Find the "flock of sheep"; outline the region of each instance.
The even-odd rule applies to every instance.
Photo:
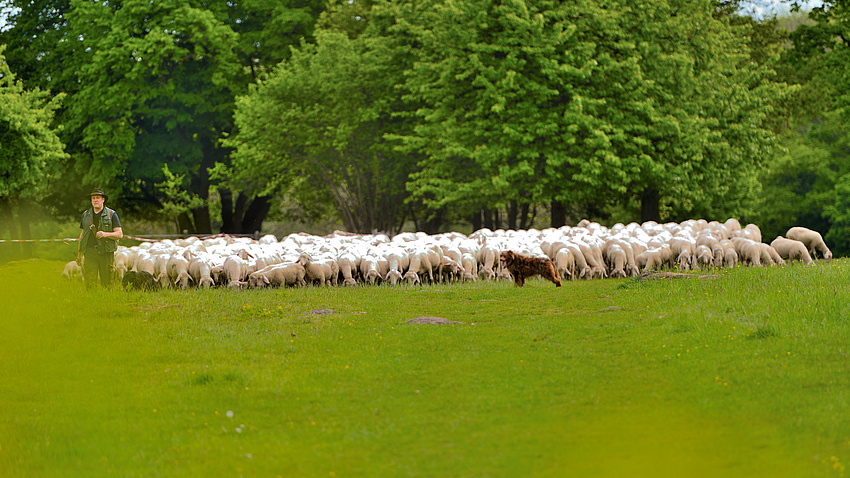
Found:
[[[115,253],[114,270],[119,281],[129,271],[151,275],[159,287],[186,289],[190,287],[212,287],[245,288],[277,286],[387,284],[451,281],[512,280],[498,260],[500,252],[508,250],[534,257],[549,257],[563,279],[593,279],[634,276],[652,270],[733,267],[737,265],[764,266],[799,261],[810,265],[817,256],[829,260],[832,256],[819,233],[802,227],[794,227],[768,244],[763,243],[759,228],[751,223],[743,228],[735,218],[724,222],[698,220],[661,224],[654,222],[618,224],[610,228],[585,220],[574,227],[567,226],[542,230],[479,230],[468,236],[455,232],[428,236],[424,233],[402,233],[391,238],[383,234],[366,235],[337,232],[326,237],[294,232],[279,241],[270,234],[257,240],[227,237],[150,242],[131,247],[122,247]],[[62,274],[70,278],[76,273],[71,261]]]

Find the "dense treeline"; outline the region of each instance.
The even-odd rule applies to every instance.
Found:
[[[829,1],[807,15],[795,11],[773,19],[747,17],[738,1],[702,0],[627,1],[387,0],[328,3],[318,0],[206,2],[194,0],[8,0],[0,4],[7,23],[0,35],[8,71],[0,73],[0,137],[0,212],[11,236],[26,235],[27,201],[36,200],[40,211],[76,216],[89,187],[105,186],[126,216],[174,220],[179,231],[251,233],[270,217],[296,216],[306,220],[336,216],[350,232],[399,232],[406,223],[431,234],[461,222],[475,228],[528,228],[545,216],[555,227],[585,217],[602,221],[667,220],[737,217],[763,225],[767,238],[797,224],[822,231],[836,253],[850,252],[850,163],[847,159],[847,8]],[[39,118],[40,144],[30,140],[6,98],[27,98]]]

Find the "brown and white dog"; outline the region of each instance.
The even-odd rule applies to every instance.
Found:
[[[516,286],[522,287],[525,283],[525,279],[535,275],[539,275],[553,282],[557,287],[561,287],[561,279],[551,259],[545,258],[528,257],[509,251],[504,251],[500,253],[500,261],[503,269],[507,269],[513,276]]]

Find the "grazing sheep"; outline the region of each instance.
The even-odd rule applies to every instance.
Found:
[[[316,284],[322,286],[330,282],[331,278],[326,274],[331,271],[328,265],[327,269],[322,263],[314,263],[312,257],[308,254],[302,253],[295,262],[302,265],[305,270],[305,281],[310,284]]]
[[[169,283],[184,290],[188,289],[189,283],[194,282],[188,271],[189,265],[189,260],[182,254],[175,253],[170,256],[166,264],[166,268]]]
[[[75,261],[71,261],[66,263],[63,270],[62,275],[65,279],[70,281],[75,280],[83,280],[82,267]]]
[[[374,255],[368,255],[362,259],[360,265],[360,271],[361,275],[368,284],[372,285],[383,282],[385,277],[381,275],[378,269],[379,265],[379,258]]]
[[[121,247],[114,253],[114,260],[113,264],[115,276],[120,280],[122,280],[125,273],[133,267],[134,255],[130,249]]]
[[[735,246],[736,253],[740,262],[748,266],[761,266],[762,250],[758,243],[750,239],[742,237],[736,237],[731,240]]]
[[[301,264],[295,263],[280,263],[267,266],[262,269],[248,275],[248,284],[251,288],[294,286],[298,285],[302,286],[306,285],[305,276],[305,269]]]
[[[636,265],[641,268],[641,273],[646,273],[653,270],[660,270],[665,262],[662,251],[662,248],[657,248],[649,249],[641,253],[636,256]],[[667,251],[669,252],[669,247],[667,247]]]
[[[759,243],[762,250],[763,261],[770,265],[778,264],[779,265],[785,265],[783,258],[779,255],[775,249],[768,244],[763,243]],[[767,262],[764,258],[765,253],[768,255],[769,259]]]
[[[337,260],[339,271],[343,278],[343,286],[352,286],[357,284],[356,279],[353,277],[357,270],[357,257],[353,254],[349,252],[344,252]]]
[[[737,252],[733,247],[728,249],[724,249],[724,253],[723,262],[724,266],[731,268],[736,266],[738,262],[738,256]]]
[[[226,257],[222,267],[221,277],[226,286],[231,289],[242,289],[246,284],[245,280],[248,274],[249,263],[238,255],[230,255]]]
[[[197,284],[199,288],[203,288],[208,289],[216,284],[212,276],[213,259],[210,255],[204,254],[193,257],[191,261],[190,259],[188,270],[192,280]]]
[[[808,250],[804,243],[800,241],[784,238],[783,236],[779,236],[770,243],[778,255],[792,264],[795,261],[803,262],[809,265],[813,265],[814,263]]]
[[[627,257],[625,252],[621,246],[617,244],[608,245],[606,258],[609,269],[608,277],[619,278],[623,278],[627,277],[625,270]]]
[[[461,279],[464,281],[477,281],[478,279],[477,262],[473,254],[467,252],[463,252],[461,258],[462,269],[462,273]]]
[[[816,231],[811,230],[804,227],[792,227],[787,232],[785,236],[786,238],[799,241],[805,245],[809,251],[812,259],[816,259],[819,251],[824,260],[830,261],[833,256],[831,252],[823,240],[821,234]]]
[[[557,271],[562,279],[573,279],[576,266],[574,257],[571,251],[567,247],[562,247],[555,252],[553,262],[555,265]]]
[[[704,268],[706,269],[711,268],[714,264],[714,254],[709,246],[705,245],[698,245],[696,252],[697,254],[696,263],[700,268]]]

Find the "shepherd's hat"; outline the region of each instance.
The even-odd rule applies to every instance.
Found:
[[[105,199],[103,200],[108,200],[108,196],[105,194],[101,188],[93,188],[95,189],[91,192],[90,197],[93,196],[97,195],[101,196]]]

